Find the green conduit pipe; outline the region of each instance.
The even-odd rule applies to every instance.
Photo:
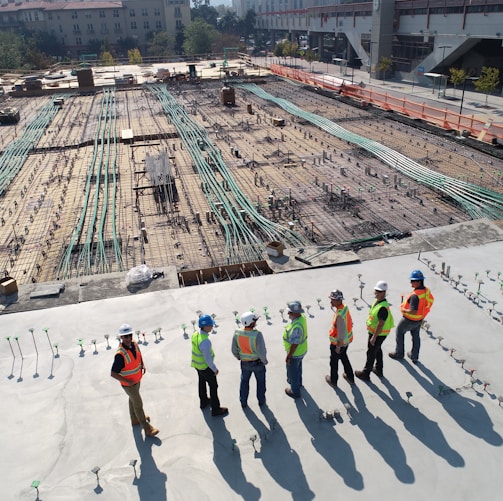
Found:
[[[259,214],[251,202],[242,192],[224,162],[220,153],[211,142],[205,129],[201,127],[189,117],[182,106],[178,104],[174,97],[163,86],[149,86],[150,91],[155,95],[160,102],[165,112],[176,128],[190,155],[203,187],[208,187],[204,191],[211,209],[217,218],[223,230],[226,242],[226,259],[229,264],[262,259],[265,248],[265,241],[280,240],[287,246],[295,247],[308,245],[309,241],[291,230],[271,221]],[[204,150],[214,167],[209,165],[200,148],[200,142],[204,143]],[[223,215],[218,206],[222,206],[230,220],[228,222]],[[242,209],[253,224],[248,224],[243,217]],[[220,183],[214,170],[222,177],[222,183]],[[222,184],[228,185],[228,190],[223,188]]]
[[[265,100],[273,102],[287,112],[310,122],[326,132],[346,141],[365,149],[386,164],[405,175],[424,185],[446,194],[455,201],[473,218],[486,218],[494,220],[503,219],[503,195],[488,189],[444,175],[435,172],[410,159],[404,155],[373,140],[368,139],[346,130],[328,119],[306,111],[281,98],[274,97],[255,84],[237,84],[236,86],[252,93]]]

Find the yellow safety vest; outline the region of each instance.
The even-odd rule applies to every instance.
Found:
[[[192,336],[191,340],[192,346],[192,355],[191,366],[199,370],[203,370],[208,368],[208,364],[205,362],[204,357],[199,347],[202,341],[209,338],[208,333],[196,332]],[[211,352],[212,359],[214,359],[214,352],[212,347]]]
[[[377,315],[379,311],[383,306],[388,310],[388,315],[386,320],[379,335],[380,336],[387,336],[394,325],[394,320],[390,310],[389,303],[385,300],[379,302],[376,300],[372,305],[369,314],[366,324],[367,324],[367,329],[369,333],[374,334],[376,330],[379,320]]]
[[[305,315],[301,313],[301,316],[295,319],[290,323],[286,325],[283,336],[283,340],[285,349],[288,353],[290,349],[291,343],[288,341],[291,333],[295,327],[300,327],[302,331],[302,336],[300,341],[295,351],[292,356],[297,357],[303,356],[307,351],[308,346],[307,341],[307,323]]]

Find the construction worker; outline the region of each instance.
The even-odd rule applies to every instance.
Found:
[[[198,324],[200,330],[195,332],[192,336],[192,357],[191,366],[196,369],[198,376],[198,391],[200,402],[200,408],[203,409],[210,405],[213,416],[223,416],[229,413],[227,407],[221,407],[218,395],[218,390],[217,376],[219,372],[214,363],[214,359],[215,355],[209,338],[209,334],[212,330],[215,324],[213,319],[210,315],[204,314],[199,317]],[[210,397],[207,396],[207,386],[209,387]]]
[[[144,412],[142,399],[140,393],[140,382],[146,370],[140,350],[136,342],[133,341],[133,328],[128,324],[123,324],[119,329],[119,334],[121,343],[115,355],[111,371],[111,377],[119,381],[122,387],[129,398],[129,409],[132,426],[138,425],[142,426],[146,436],[156,436],[160,431],[149,423],[150,419]]]
[[[343,294],[340,290],[332,290],[329,296],[331,304],[331,308],[334,313],[329,333],[330,347],[330,374],[325,377],[327,383],[335,388],[337,387],[338,375],[338,369],[339,359],[342,363],[344,368],[343,378],[351,384],[355,383],[353,370],[347,355],[348,346],[353,340],[353,329],[352,318],[348,308],[343,302],[344,299]]]
[[[255,313],[248,311],[241,315],[240,320],[243,328],[235,331],[232,342],[231,350],[233,354],[241,363],[240,400],[243,409],[247,407],[247,403],[249,392],[249,382],[252,374],[255,375],[257,386],[256,394],[259,406],[263,406],[266,402],[265,394],[266,392],[266,373],[267,357],[265,343],[262,333],[256,329],[256,324],[259,318]]]
[[[395,351],[388,355],[394,359],[402,359],[404,356],[404,336],[407,331],[410,331],[412,338],[412,350],[406,354],[411,359],[414,364],[417,364],[419,358],[420,344],[420,329],[422,322],[429,312],[434,301],[434,298],[429,288],[425,287],[424,282],[425,277],[420,270],[413,270],[410,275],[411,286],[414,288],[400,306],[400,310],[402,314],[402,318],[399,323],[396,330],[396,344]]]
[[[384,281],[378,281],[374,288],[375,300],[370,309],[367,321],[368,341],[365,368],[360,371],[355,371],[355,375],[362,380],[370,380],[370,373],[373,372],[378,376],[383,378],[383,356],[381,346],[394,324],[394,320],[388,303],[386,299],[386,293],[389,285]]]
[[[299,301],[293,301],[286,304],[290,322],[286,326],[283,335],[283,341],[286,352],[286,364],[287,380],[291,388],[285,388],[285,393],[292,398],[300,398],[300,389],[302,385],[302,362],[308,348],[307,337],[308,337],[307,328],[307,323],[303,308]]]

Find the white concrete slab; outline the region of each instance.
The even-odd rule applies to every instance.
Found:
[[[104,300],[0,316],[0,417],[4,431],[1,441],[1,500],[35,500],[32,480],[39,480],[40,500],[224,500],[397,499],[497,499],[503,460],[503,410],[497,398],[502,395],[503,303],[501,284],[503,241],[480,246],[423,252],[419,262],[417,253],[351,264]],[[389,298],[396,319],[401,296],[409,291],[409,272],[417,267],[423,271],[437,300],[428,319],[429,331],[422,330],[421,364],[385,359],[385,379],[349,386],[342,378],[336,391],[323,381],[329,369],[328,328],[331,316],[327,295],[334,287],[343,290],[355,323],[355,340],[349,352],[355,370],[363,367],[366,348],[365,320],[376,280],[389,281]],[[146,341],[141,347],[148,370],[141,384],[145,407],[161,434],[153,440],[130,427],[126,395],[109,374],[117,341],[113,338],[123,321],[144,333]],[[253,307],[263,315],[259,321],[268,348],[267,407],[259,408],[254,397],[255,386],[252,380],[248,411],[241,410],[238,397],[240,370],[229,349],[235,324],[233,311],[243,312]],[[198,310],[216,314],[217,330],[211,337],[217,359],[220,399],[231,411],[226,418],[215,418],[198,407],[196,373],[190,366],[190,340],[184,337],[182,323],[190,335]],[[291,299],[298,299],[309,307],[309,350],[304,363],[304,388],[301,400],[293,401],[284,394],[285,382],[284,352],[281,339],[284,323],[279,310]],[[383,346],[385,353],[394,350],[393,332]],[[320,418],[320,412],[341,412],[337,419]],[[438,272],[449,265],[451,281]],[[161,326],[162,339],[156,341],[152,331]],[[54,359],[45,328],[58,356]],[[91,470],[98,465],[99,484]],[[265,319],[264,307],[269,308],[270,320]],[[105,334],[111,335],[108,350]]]

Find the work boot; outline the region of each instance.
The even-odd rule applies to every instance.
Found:
[[[370,376],[364,371],[355,371],[355,376],[365,381],[370,381]]]
[[[135,417],[133,417],[132,416],[131,421],[132,426],[140,425],[141,424],[139,420]],[[149,422],[150,420],[150,416],[145,416],[146,420],[147,421]]]
[[[337,388],[337,384],[332,382],[331,377],[328,375],[325,376],[325,381],[331,386],[334,388]]]
[[[212,416],[224,416],[228,414],[228,409],[225,407],[220,407],[219,409],[212,411]]]
[[[151,437],[153,437],[159,433],[159,430],[147,422],[144,427],[145,435]]]

